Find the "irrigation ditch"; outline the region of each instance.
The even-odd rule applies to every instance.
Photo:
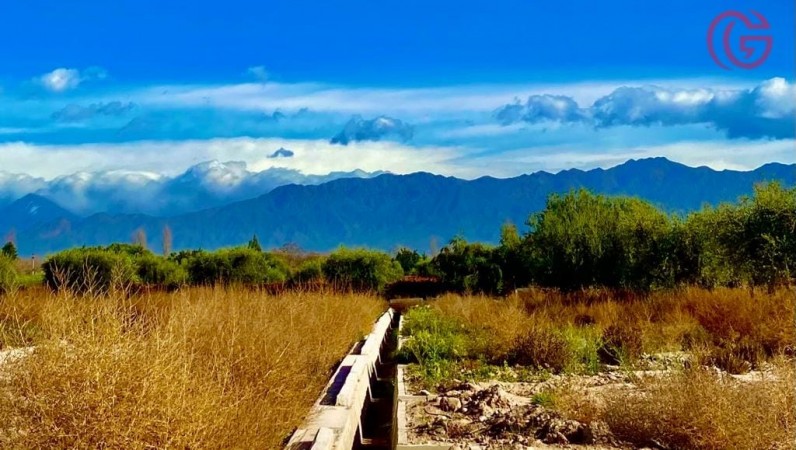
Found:
[[[404,381],[404,365],[398,363],[396,355],[404,340],[401,336],[403,323],[402,312],[412,307],[426,303],[425,295],[421,297],[399,297],[390,299],[390,307],[375,323],[369,335],[354,345],[341,362],[306,417],[304,422],[292,435],[286,446],[287,450],[448,450],[452,445],[426,445],[410,444],[407,435],[407,405],[417,401],[425,401],[427,397],[408,394]],[[406,283],[414,287],[413,279]]]
[[[396,366],[393,356],[398,345],[398,332],[400,325],[400,312],[391,308],[376,321],[370,334],[353,346],[348,355],[342,360],[300,428],[295,431],[285,447],[289,450],[348,450],[353,449],[384,450],[393,449],[396,441],[395,413],[397,404]]]

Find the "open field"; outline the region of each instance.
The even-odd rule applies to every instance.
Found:
[[[429,400],[409,410],[418,441],[478,442],[488,448],[533,443],[534,435],[553,444],[568,443],[557,431],[571,430],[570,443],[589,443],[615,448],[666,448],[721,449],[796,448],[796,370],[792,353],[796,339],[794,292],[784,289],[769,294],[738,289],[688,289],[641,296],[615,296],[600,290],[567,295],[534,290],[503,300],[480,297],[449,296],[407,313],[403,331],[408,337],[402,350],[405,357],[417,362],[409,366],[409,380],[414,392],[431,391]]]
[[[0,371],[0,448],[246,448],[276,448],[302,420],[338,361],[369,329],[386,304],[372,296],[290,293],[271,297],[252,289],[190,288],[172,294],[156,293],[128,298],[124,296],[83,297],[51,293],[42,289],[30,289],[0,297],[0,348],[35,347],[27,357],[6,359]]]

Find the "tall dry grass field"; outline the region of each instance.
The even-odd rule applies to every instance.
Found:
[[[429,388],[450,378],[464,379],[482,373],[482,364],[523,366],[571,374],[572,383],[550,393],[552,407],[570,417],[584,422],[603,421],[618,438],[642,448],[700,449],[711,450],[796,449],[796,292],[784,288],[772,293],[735,289],[706,290],[691,288],[642,296],[593,291],[568,294],[538,290],[505,299],[448,295],[424,308],[407,312],[404,329],[412,335],[404,348],[412,348],[422,368],[419,372]],[[645,367],[649,362],[647,355],[684,357],[686,362],[655,371],[658,375],[637,378],[631,386],[601,391],[600,396],[577,384],[578,376],[607,370],[605,364],[619,364],[626,374]]]
[[[564,339],[572,340],[595,339],[594,345],[604,344],[609,340],[628,351],[629,362],[643,353],[689,351],[732,373],[742,373],[775,356],[796,351],[796,291],[784,288],[772,293],[723,288],[710,291],[696,288],[654,293],[648,296],[624,295],[620,297],[604,291],[591,291],[569,294],[540,290],[502,299],[449,295],[432,304],[432,308],[444,317],[452,319],[476,335],[485,337],[477,352],[497,362],[510,356],[513,348],[530,338],[540,342],[539,333],[551,332]]]
[[[29,356],[5,363],[0,370],[0,448],[40,448],[211,449],[275,449],[301,421],[327,381],[334,366],[356,340],[363,336],[386,305],[372,296],[292,293],[273,297],[247,289],[203,288],[133,297],[115,296],[88,298],[31,290],[0,298],[0,340],[3,346],[36,346]]]

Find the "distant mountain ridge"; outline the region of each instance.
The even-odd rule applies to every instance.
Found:
[[[24,232],[30,229],[47,228],[60,221],[77,221],[79,217],[46,198],[33,194],[28,194],[0,210],[0,232],[4,233],[5,240],[14,240],[17,234]]]
[[[505,179],[484,177],[470,181],[421,172],[407,175],[384,174],[373,178],[343,178],[316,185],[284,185],[256,198],[171,217],[157,217],[141,214],[96,214],[84,218],[66,217],[24,226],[6,221],[1,225],[16,227],[21,254],[41,254],[79,245],[95,245],[129,241],[138,228],[146,231],[151,249],[159,249],[162,230],[167,225],[172,229],[174,248],[215,248],[243,243],[256,233],[265,248],[293,243],[310,250],[330,250],[340,245],[373,247],[390,250],[402,244],[423,250],[442,245],[457,234],[469,240],[497,242],[500,226],[507,221],[522,225],[531,213],[542,210],[548,194],[583,187],[599,193],[631,195],[645,199],[669,211],[686,212],[698,209],[703,205],[737,200],[738,196],[750,194],[755,183],[776,180],[788,186],[796,186],[796,165],[770,163],[752,171],[718,171],[705,167],[693,168],[661,158],[631,160],[611,169],[567,170],[554,174],[542,172]]]
[[[262,195],[280,186],[290,184],[318,184],[340,178],[373,177],[386,172],[371,173],[360,170],[348,172],[334,172],[324,175],[305,174],[297,170],[277,167],[272,167],[262,171],[250,171],[245,162],[235,161],[222,162],[213,160],[200,163],[173,177],[148,172],[117,170],[90,172],[79,172],[49,180],[22,174],[11,174],[0,171],[0,209],[13,202],[14,198],[26,194],[35,194],[53,201],[77,214],[86,215],[102,212],[117,213],[143,213],[157,216],[182,214],[252,198]]]

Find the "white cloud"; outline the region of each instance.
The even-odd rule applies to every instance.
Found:
[[[240,161],[221,162],[217,161],[207,161],[196,165],[175,177],[169,177],[154,173],[118,170],[74,173],[47,181],[40,178],[0,172],[0,206],[31,192],[41,195],[76,213],[85,215],[97,212],[163,214],[177,214],[212,207],[261,195],[286,184],[317,184],[340,178],[375,176],[379,173],[367,173],[359,171],[339,172],[327,175],[305,175],[293,169],[273,168],[258,172],[249,171],[246,164]]]
[[[97,80],[101,80],[107,78],[107,73],[104,69],[96,67],[91,67],[82,71],[74,68],[58,68],[48,73],[41,75],[37,80],[44,88],[52,92],[59,93],[77,88],[80,84],[86,81]]]
[[[117,179],[123,175],[140,177],[139,172],[145,172],[148,178],[160,176],[176,176],[202,161],[239,161],[243,163],[236,172],[253,171],[259,172],[272,168],[294,169],[306,174],[323,175],[334,171],[349,172],[359,169],[367,172],[388,171],[401,174],[423,171],[471,179],[484,175],[507,177],[541,170],[556,171],[574,167],[580,168],[609,167],[629,159],[662,156],[692,166],[706,165],[715,169],[731,168],[749,170],[769,162],[796,163],[796,140],[763,141],[740,139],[735,140],[685,141],[668,144],[642,145],[592,142],[578,144],[537,146],[499,152],[487,152],[482,149],[434,146],[414,147],[392,142],[353,142],[346,146],[333,145],[325,140],[304,140],[233,138],[175,142],[161,141],[63,146],[43,146],[20,143],[0,144],[0,166],[7,172],[25,173],[29,176],[48,179],[83,172],[111,172],[108,179]],[[275,150],[283,147],[295,152],[292,158],[269,158]],[[235,166],[225,167],[225,177],[235,176]]]
[[[76,88],[81,82],[80,72],[76,69],[58,68],[40,77],[41,84],[47,89],[53,92],[61,92]]]
[[[629,126],[678,126],[692,124],[708,124],[716,129],[725,131],[729,138],[793,138],[795,133],[793,118],[796,107],[796,86],[781,78],[773,78],[751,88],[728,90],[709,89],[667,88],[656,86],[623,86],[598,99],[590,106],[580,106],[572,97],[551,95],[531,95],[525,103],[517,101],[505,105],[496,111],[495,119],[505,125],[521,122],[534,123],[548,122],[565,123],[589,123],[598,127]]]
[[[350,171],[359,169],[370,172],[389,170],[396,173],[407,173],[421,171],[467,175],[459,172],[455,166],[449,165],[448,161],[465,156],[472,150],[456,147],[413,147],[392,142],[353,142],[346,146],[333,145],[326,140],[294,140],[270,138],[232,138],[222,139],[175,141],[147,141],[120,143],[69,145],[36,145],[24,143],[12,143],[0,144],[0,167],[9,172],[19,172],[46,178],[86,171],[99,171],[120,170],[153,172],[173,176],[200,162],[212,160],[245,162],[250,169],[260,171],[272,167],[279,167],[299,170],[306,174],[326,174],[332,171]],[[295,153],[292,158],[268,158],[280,147],[289,148]]]
[[[276,110],[295,111],[305,108],[318,112],[336,112],[348,114],[395,115],[409,114],[413,115],[438,114],[460,115],[464,112],[491,112],[500,105],[512,102],[517,97],[526,98],[532,95],[565,95],[582,104],[589,104],[622,86],[637,85],[639,81],[625,80],[564,83],[556,84],[471,85],[425,88],[387,88],[345,87],[313,83],[251,83],[224,85],[169,85],[146,88],[131,94],[135,101],[154,106],[173,108],[194,107],[211,107],[241,110],[268,111]],[[646,82],[665,87],[695,88],[707,84],[716,88],[722,87],[745,88],[750,83],[733,83],[703,79],[680,79],[676,80],[647,80]]]

